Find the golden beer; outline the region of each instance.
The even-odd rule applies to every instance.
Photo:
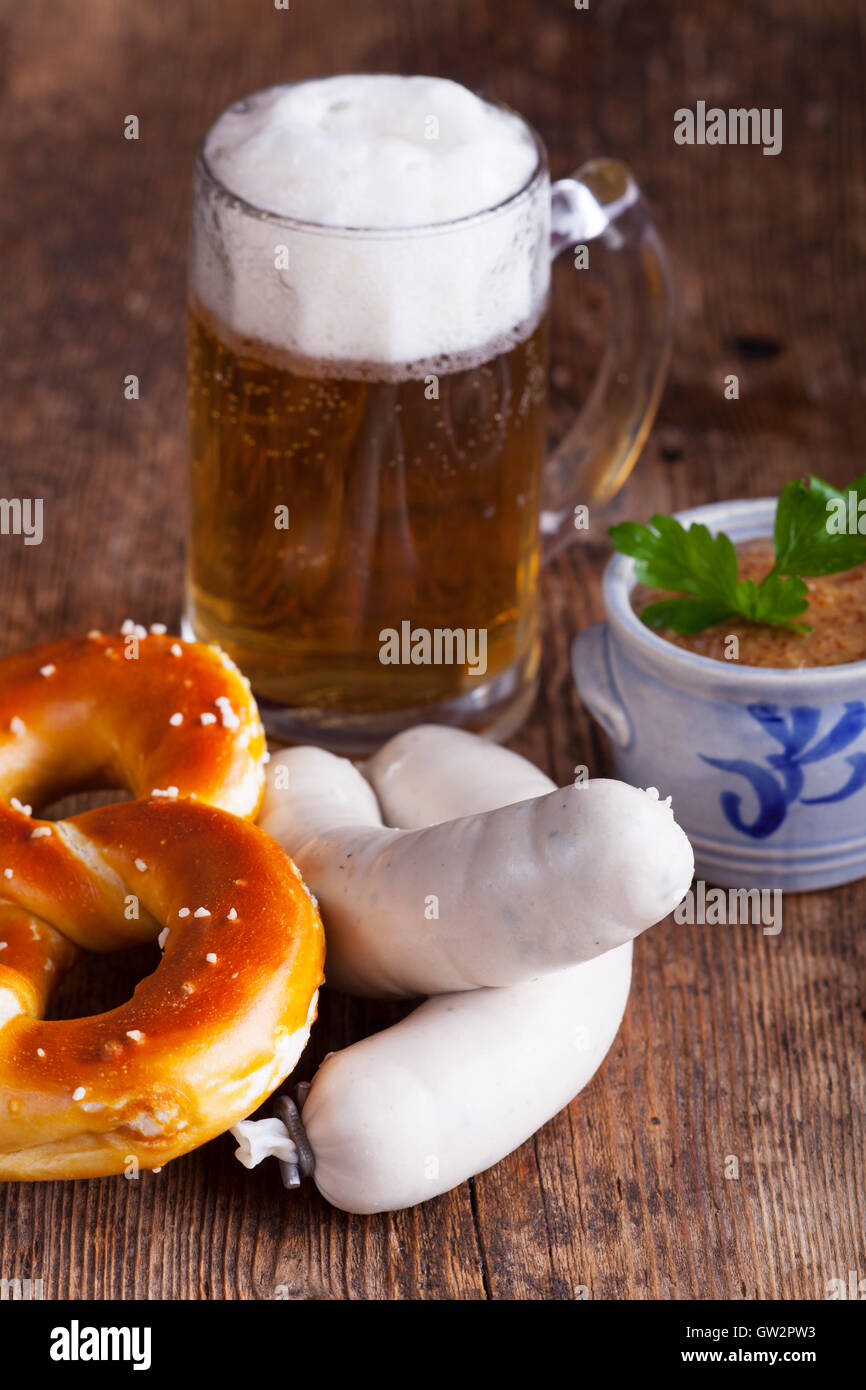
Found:
[[[339,364],[294,359],[265,344],[240,340],[193,301],[189,314],[189,401],[192,466],[192,496],[187,613],[198,638],[220,643],[250,677],[256,694],[289,710],[314,711],[323,730],[333,721],[387,726],[388,711],[419,717],[507,676],[504,698],[531,687],[538,661],[536,590],[539,564],[539,487],[544,450],[547,359],[547,317],[485,360],[463,363],[458,359],[404,369],[372,363]],[[409,621],[415,630],[485,633],[485,670],[455,662],[384,664],[382,634]],[[484,726],[495,712],[485,701],[475,721]]]

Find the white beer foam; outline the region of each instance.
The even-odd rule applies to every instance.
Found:
[[[259,93],[227,110],[208,133],[204,150],[211,169],[226,187],[258,208],[285,216],[340,227],[393,228],[449,221],[493,207],[523,187],[536,167],[537,151],[529,130],[519,117],[487,103],[453,81],[438,78],[350,75],[275,87]]]
[[[419,374],[423,366],[466,365],[466,357],[483,360],[530,332],[543,308],[549,281],[548,178],[531,179],[539,160],[535,140],[520,118],[485,102],[454,82],[434,78],[352,75],[271,88],[233,106],[218,119],[206,138],[193,218],[192,287],[194,296],[232,335],[266,345],[291,358],[365,369],[380,366]],[[229,195],[209,183],[207,169]]]

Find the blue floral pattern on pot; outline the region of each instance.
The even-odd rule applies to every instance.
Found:
[[[747,712],[781,748],[782,752],[769,752],[765,759],[766,766],[748,760],[715,758],[700,752],[701,760],[712,767],[746,778],[757,797],[759,809],[755,819],[747,824],[741,816],[742,797],[734,791],[726,790],[721,793],[720,804],[727,820],[734,829],[755,839],[762,839],[774,833],[785,820],[789,806],[798,801],[806,806],[843,801],[859,792],[866,784],[866,752],[854,752],[843,759],[851,771],[835,792],[819,797],[804,796],[807,766],[834,757],[856,740],[866,727],[866,701],[854,700],[845,703],[844,712],[831,728],[814,743],[820,720],[820,710],[808,705],[795,706],[786,712],[777,705],[758,703],[747,705]]]

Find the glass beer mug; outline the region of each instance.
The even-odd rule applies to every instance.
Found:
[[[316,742],[342,752],[365,752],[414,722],[447,722],[504,739],[532,706],[539,668],[538,576],[541,562],[575,535],[575,505],[601,506],[621,487],[642,448],[661,394],[672,334],[666,257],[632,176],[618,161],[597,158],[551,188],[545,147],[530,126],[505,108],[483,104],[532,146],[530,169],[516,190],[477,211],[419,225],[359,225],[357,205],[348,205],[340,226],[340,187],[330,189],[327,220],[291,213],[265,189],[255,195],[213,142],[225,119],[267,129],[268,103],[321,83],[263,92],[231,109],[213,128],[196,163],[190,261],[189,356],[192,497],[184,635],[220,643],[250,678],[269,732],[279,740]],[[599,375],[582,413],[551,459],[545,461],[550,265],[560,252],[601,239],[609,250],[610,332]],[[353,89],[329,106],[327,119],[338,123]]]

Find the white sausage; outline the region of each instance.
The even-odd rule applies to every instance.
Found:
[[[316,1074],[302,1116],[316,1159],[315,1182],[326,1199],[344,1210],[361,1213],[400,1209],[439,1195],[501,1160],[562,1108],[587,1084],[613,1041],[625,1007],[630,982],[632,947],[631,942],[594,960],[532,982],[505,988],[444,995],[427,1001],[402,1022],[327,1058]],[[422,738],[412,740],[411,759],[400,761],[407,734],[391,741],[367,770],[390,811],[410,826],[421,824],[426,804],[432,820],[467,808],[487,810],[535,780],[540,794],[553,786],[543,774],[517,755],[457,732],[437,730],[428,745],[438,770],[428,798],[424,786],[426,757]]]
[[[316,1158],[315,1181],[322,1195],[336,1206],[357,1214],[400,1209],[439,1195],[494,1164],[525,1141],[583,1088],[601,1063],[616,1034],[627,1001],[633,945],[628,944],[586,963],[526,984],[445,995],[427,1000],[404,1021],[328,1057],[316,1074],[301,1116]]]
[[[620,782],[600,779],[420,830],[384,828],[369,786],[351,763],[316,748],[300,747],[279,754],[270,761],[260,824],[289,851],[321,905],[328,939],[327,974],[329,984],[347,993],[397,997],[513,984],[590,959],[627,942],[672,910],[688,889],[694,868],[691,847],[668,806],[649,794]],[[477,805],[484,789],[477,780],[482,746],[489,752],[498,796],[502,795],[502,750],[478,740],[471,777],[463,783],[468,803]],[[410,812],[425,760],[417,749],[407,765],[404,816]],[[388,797],[395,795],[399,770],[388,754],[369,773],[388,782]],[[440,730],[427,767],[444,766]],[[529,774],[521,759],[516,781],[524,788]],[[460,768],[463,734],[449,766]]]
[[[374,788],[386,824],[406,828],[421,828],[537,797],[556,789],[556,784],[528,760],[499,745],[462,730],[433,725],[418,725],[395,736],[360,768]]]

